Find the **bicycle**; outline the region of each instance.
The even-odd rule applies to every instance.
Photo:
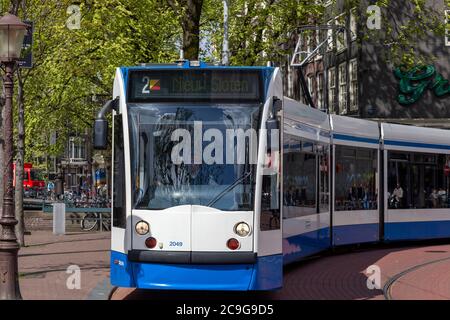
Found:
[[[102,229],[105,230],[109,231],[110,229],[110,215],[106,215],[106,217],[101,218],[101,213],[86,213],[82,220],[81,221],[81,229],[85,231],[100,230],[100,219],[102,224]]]

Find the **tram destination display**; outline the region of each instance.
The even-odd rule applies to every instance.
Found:
[[[261,100],[261,89],[260,74],[258,71],[246,70],[217,70],[172,70],[132,71],[130,75],[129,86],[129,102],[186,101],[251,101],[253,102]]]

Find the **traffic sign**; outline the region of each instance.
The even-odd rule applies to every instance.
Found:
[[[27,34],[25,35],[21,54],[21,58],[17,62],[19,67],[22,68],[32,68],[33,58],[32,54],[33,36],[33,23],[34,22],[25,20],[24,23],[28,24],[29,26],[27,29]]]

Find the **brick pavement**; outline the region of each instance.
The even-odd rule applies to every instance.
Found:
[[[82,299],[93,298],[92,291],[98,287],[105,287],[106,291],[109,278],[109,266],[110,232],[90,233],[75,232],[60,236],[53,235],[50,231],[32,231],[31,235],[26,236],[26,247],[19,249],[19,279],[21,292],[24,299],[62,300],[71,299]],[[81,270],[81,289],[69,290],[66,285],[67,279],[71,275],[65,272],[70,265],[78,265]]]
[[[325,300],[363,300],[367,299],[381,300],[387,297],[393,299],[450,299],[450,244],[443,245],[432,245],[393,247],[384,247],[377,249],[368,249],[338,254],[334,254],[293,264],[285,268],[283,288],[278,291],[264,294],[246,293],[239,294],[239,298],[247,298],[258,297],[266,299]],[[216,297],[222,299],[229,297],[235,299],[235,294],[208,292],[182,292],[172,293],[120,288],[113,294],[112,299],[134,299],[165,298],[176,295],[180,299],[187,298],[210,299]],[[381,289],[368,290],[366,270],[370,265],[377,265],[381,272]],[[384,286],[393,281],[385,297]]]

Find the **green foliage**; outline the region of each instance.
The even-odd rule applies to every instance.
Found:
[[[47,154],[56,155],[61,153],[69,133],[74,132],[82,132],[91,127],[96,112],[104,101],[111,98],[115,68],[120,66],[151,62],[165,62],[173,60],[178,56],[174,42],[180,31],[174,15],[162,8],[157,0],[117,0],[85,1],[80,3],[81,14],[80,29],[70,29],[65,25],[70,17],[66,9],[73,4],[72,0],[53,1],[29,0],[25,11],[20,12],[21,16],[34,21],[35,26],[33,50],[34,60],[34,68],[24,72],[26,120],[26,148],[28,157]],[[53,131],[58,132],[57,144],[50,145],[50,136]]]
[[[328,20],[337,17],[343,10],[357,9],[356,19],[360,27],[360,41],[367,41],[382,46],[380,53],[384,55],[386,60],[395,65],[401,64],[410,66],[423,63],[434,58],[428,53],[419,47],[419,42],[426,42],[429,37],[443,37],[445,29],[443,5],[450,9],[450,0],[435,1],[423,0],[410,0],[406,1],[388,0],[369,1],[365,0],[344,0],[342,6],[337,4],[337,0],[331,1],[331,6],[325,7],[326,1],[292,0],[230,0],[229,27],[229,33],[231,57],[231,64],[238,65],[247,65],[264,64],[268,61],[280,62],[286,54],[292,53],[296,38],[296,31],[300,25],[311,25],[326,24]],[[207,0],[204,4],[204,12],[202,18],[202,31],[209,39],[207,50],[209,60],[220,61],[223,29],[222,0]],[[381,9],[381,30],[369,30],[366,26],[366,22],[369,17],[367,10],[368,4],[377,4]]]
[[[291,44],[294,31],[298,26],[312,23],[322,16],[323,6],[312,1],[304,0],[286,0],[282,1],[266,0],[231,0],[230,4],[229,21],[230,63],[234,65],[259,65],[269,61],[279,61],[287,52],[291,53],[295,42]],[[223,7],[221,0],[208,0],[204,5],[203,30],[212,36],[210,46],[214,48],[212,56],[213,60],[220,61],[223,36],[223,16],[221,11]]]
[[[364,40],[380,46],[380,53],[383,54],[385,59],[393,65],[403,65],[409,67],[430,63],[434,58],[430,53],[423,49],[420,44],[424,43],[432,37],[443,37],[445,32],[444,13],[442,9],[445,5],[449,8],[450,0],[443,0],[441,4],[435,1],[421,0],[396,1],[394,0],[379,0],[374,3],[381,8],[382,21],[381,30],[370,30],[363,26]],[[360,18],[364,22],[368,15],[363,9]]]

